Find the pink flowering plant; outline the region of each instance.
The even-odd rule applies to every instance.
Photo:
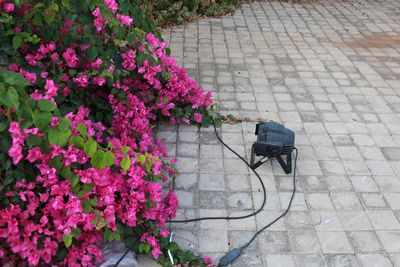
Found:
[[[172,58],[166,44],[155,31],[154,26],[144,18],[140,11],[125,0],[108,0],[10,1],[0,0],[0,238],[0,263],[39,266],[95,266],[102,262],[101,242],[122,240],[128,248],[138,253],[148,253],[163,266],[172,266],[167,250],[171,252],[176,266],[212,266],[210,259],[195,256],[192,252],[180,249],[177,244],[168,242],[169,233],[165,226],[167,221],[175,217],[178,203],[176,195],[171,191],[163,192],[163,185],[176,175],[175,160],[170,160],[162,142],[156,139],[153,131],[158,122],[191,123],[206,126],[218,118],[210,110],[212,105],[211,94],[203,91]]]

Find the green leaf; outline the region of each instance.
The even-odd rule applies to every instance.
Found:
[[[50,5],[50,7],[56,11],[60,10],[59,9],[59,7],[57,3],[56,2],[52,2]]]
[[[13,46],[16,51],[20,46],[21,48],[23,41],[21,37],[22,36],[16,35],[15,35],[12,40]]]
[[[38,108],[43,111],[54,111],[56,108],[55,104],[48,100],[44,99],[40,99],[38,102]]]
[[[15,88],[10,86],[5,90],[0,91],[0,102],[4,104],[6,106],[13,109],[18,110],[20,103],[18,94]]]
[[[130,168],[131,164],[130,158],[125,156],[124,156],[123,160],[122,158],[120,165],[121,164],[122,169],[126,171],[127,170]]]
[[[130,151],[130,147],[126,146],[124,146],[120,148],[122,149],[122,150],[125,154]]]
[[[61,3],[62,1],[62,5],[68,9],[69,7],[69,0],[62,0]]]
[[[79,183],[79,177],[77,176],[72,176],[70,179],[71,186],[74,187]]]
[[[27,128],[31,126],[32,124],[32,120],[33,112],[31,107],[27,102],[21,104],[19,108],[18,116],[21,118],[24,124],[22,127],[25,128]]]
[[[135,158],[139,161],[139,162],[143,164],[145,162],[146,158],[143,154],[140,155]]]
[[[81,230],[78,228],[72,228],[71,231],[71,235],[72,233],[73,237],[79,237],[80,233],[81,235]]]
[[[66,247],[67,248],[68,248],[72,245],[73,235],[71,234],[69,235],[63,235],[63,240]]]
[[[108,241],[119,240],[120,240],[120,234],[116,231],[117,232],[113,232],[111,229],[107,228],[106,228],[103,235],[104,239]]]
[[[149,58],[148,57],[148,56],[143,53],[140,53],[136,58],[136,62],[137,66],[142,66],[144,61]]]
[[[139,246],[139,253],[145,253],[145,254],[149,253],[151,248],[149,244],[145,243],[141,243]]]
[[[86,200],[82,202],[82,208],[84,209],[85,213],[88,213],[93,210],[93,208],[89,201],[90,200]]]
[[[44,17],[44,19],[48,25],[52,25],[50,24],[52,23],[54,19],[56,14],[55,13],[54,11],[50,10],[48,10],[48,15],[47,13]]]
[[[85,125],[81,123],[79,125],[78,123],[77,130],[80,134],[81,134],[83,138],[87,139],[88,137],[88,133]]]
[[[89,192],[94,188],[94,184],[90,184],[92,183],[88,184],[84,184],[83,187],[83,191],[85,192]]]
[[[70,167],[64,167],[63,169],[62,167],[61,174],[64,178],[69,179],[75,175],[76,174],[72,171],[71,171]]]
[[[0,73],[4,82],[11,85],[23,86],[27,86],[31,84],[23,77],[18,73],[1,69],[0,68]]]
[[[93,166],[98,169],[103,169],[105,166],[104,162],[103,164],[104,152],[101,150],[97,150],[94,154],[92,158],[91,157],[91,162],[92,166]]]
[[[84,146],[84,141],[82,137],[78,136],[72,136],[70,139],[70,143],[71,143],[77,148],[78,148],[82,149]]]
[[[103,164],[107,166],[111,166],[113,165],[115,161],[115,157],[113,153],[109,151],[108,151],[104,153],[103,162]]]
[[[58,128],[60,131],[65,132],[69,131],[70,129],[70,120],[67,118],[61,118],[60,120],[59,118]]]
[[[3,132],[5,129],[6,131],[6,129],[8,125],[6,122],[0,122],[0,132]]]
[[[84,150],[86,154],[90,157],[91,157],[96,153],[97,149],[97,144],[93,139],[89,139],[84,145]]]
[[[90,204],[94,207],[98,205],[98,203],[97,199],[90,199]]]
[[[32,147],[37,146],[41,144],[43,140],[43,138],[38,136],[33,135],[29,135],[26,140],[27,145],[30,147]]]
[[[54,144],[60,147],[64,147],[69,143],[69,139],[71,135],[71,131],[69,130],[68,130],[64,132],[60,130],[57,128],[52,128],[49,130],[48,137],[50,144]]]
[[[45,111],[35,110],[33,114],[33,121],[34,123],[39,129],[43,129],[49,126],[52,116],[50,112]]]

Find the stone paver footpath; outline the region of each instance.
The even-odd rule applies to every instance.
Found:
[[[166,30],[164,34],[178,60],[203,87],[214,91],[214,100],[219,101],[221,113],[248,119],[252,121],[222,127],[222,139],[248,159],[251,145],[256,139],[254,133],[255,123],[258,119],[279,121],[296,132],[296,145],[299,149],[297,190],[292,209],[286,217],[261,234],[233,266],[400,266],[400,1],[336,1],[332,0],[299,4],[263,1],[244,5],[232,16],[202,19],[187,25]],[[178,168],[181,173],[175,180],[175,188],[180,200],[179,218],[192,218],[200,216],[242,215],[250,213],[262,204],[262,193],[258,180],[243,163],[219,143],[212,130],[185,126],[174,127],[162,126],[158,131],[159,137],[165,140],[172,156],[178,157]],[[204,221],[195,223],[170,225],[175,233],[174,239],[184,246],[217,259],[229,250],[245,243],[256,231],[279,215],[286,207],[292,191],[291,175],[285,175],[277,162],[269,162],[258,169],[267,187],[267,204],[264,211],[254,217],[238,221]]]

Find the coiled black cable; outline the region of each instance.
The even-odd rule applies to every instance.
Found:
[[[252,170],[259,180],[261,184],[263,192],[263,201],[261,207],[254,212],[246,215],[240,216],[229,216],[203,217],[181,220],[170,220],[166,222],[173,223],[185,223],[206,220],[235,220],[248,218],[256,215],[263,210],[264,207],[266,203],[266,189],[261,177],[260,176],[255,169],[253,169],[251,165],[240,155],[222,140],[218,133],[215,125],[213,121],[212,122],[212,123],[216,137],[223,145],[233,153],[240,159]]]
[[[291,207],[294,197],[296,190],[296,169],[298,153],[298,148],[293,148],[296,152],[294,163],[293,178],[293,189],[291,197],[289,201],[287,209],[279,216],[271,222],[257,231],[249,241],[244,245],[238,248],[233,249],[224,255],[220,260],[218,267],[227,266],[234,261],[241,255],[242,251],[248,247],[255,239],[259,234],[268,228],[283,217],[288,213]]]

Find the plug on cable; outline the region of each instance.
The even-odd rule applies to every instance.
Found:
[[[221,258],[219,262],[218,267],[227,266],[237,259],[241,254],[243,250],[242,248],[236,248],[230,251]]]

